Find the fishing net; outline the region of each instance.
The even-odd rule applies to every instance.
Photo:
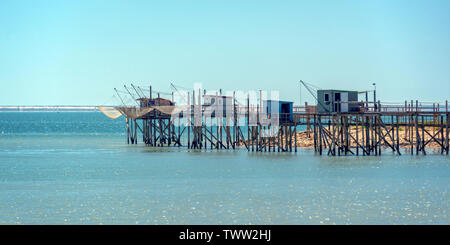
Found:
[[[116,110],[119,114],[121,114],[125,115],[128,118],[136,119],[141,118],[147,114],[155,110],[167,115],[176,115],[182,112],[190,110],[190,106],[154,106],[152,107],[146,107],[142,108],[138,107],[116,107],[112,109]],[[111,118],[114,118],[108,114],[101,110],[104,114]],[[120,116],[120,115],[116,117],[116,118]]]
[[[186,111],[191,107],[189,106],[154,106],[153,108],[158,111],[165,114],[177,114],[181,112]]]
[[[154,108],[148,107],[144,108],[134,107],[116,107],[116,109],[129,118],[136,119],[141,117],[154,110]]]
[[[122,114],[121,112],[117,110],[113,107],[105,107],[101,106],[97,108],[105,115],[110,118],[115,119],[121,116]]]

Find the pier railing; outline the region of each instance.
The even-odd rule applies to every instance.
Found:
[[[335,109],[335,105],[342,110],[345,104],[348,109],[351,105],[356,110],[346,112],[363,112],[367,113],[374,112],[433,112],[437,113],[442,112],[449,112],[449,108],[448,101],[440,102],[423,102],[416,100],[417,101],[410,100],[412,101],[396,102],[367,102],[363,101],[355,102],[347,102],[339,101],[331,102],[331,107]],[[303,106],[293,106],[293,113],[317,113],[317,106],[311,106],[306,104]],[[336,112],[341,112],[339,111],[333,111]]]

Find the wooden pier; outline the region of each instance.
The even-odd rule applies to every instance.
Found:
[[[298,152],[297,132],[305,130],[314,143],[314,151],[320,155],[340,156],[351,155],[374,156],[381,155],[386,149],[396,154],[419,154],[426,155],[432,153],[449,154],[449,119],[448,102],[443,106],[419,106],[419,102],[406,102],[401,106],[392,106],[384,105],[378,101],[377,106],[364,108],[363,112],[339,113],[318,113],[308,109],[308,105],[297,107],[288,115],[284,113],[266,115],[261,103],[251,104],[249,96],[245,104],[239,103],[233,95],[227,106],[227,114],[223,115],[208,112],[208,106],[204,106],[202,99],[208,93],[197,91],[192,91],[185,106],[164,105],[126,106],[115,107],[126,117],[127,144],[138,144],[138,138],[142,137],[142,143],[152,147],[185,147],[189,149],[218,150],[243,148],[253,152]],[[267,123],[268,116],[276,124]]]

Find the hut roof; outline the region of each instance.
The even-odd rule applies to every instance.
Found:
[[[153,99],[147,98],[139,98],[136,100],[141,101],[155,101],[166,102],[173,103],[172,101],[164,98],[151,98]]]

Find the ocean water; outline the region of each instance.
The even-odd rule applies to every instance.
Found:
[[[199,151],[179,147],[151,148],[141,145],[126,145],[124,118],[112,120],[97,112],[53,113],[28,112],[24,113],[0,112],[0,224],[449,224],[450,157],[438,154],[431,154],[426,156],[394,155],[387,151],[382,156],[358,157],[333,157],[315,155],[313,150],[303,149],[296,153],[252,153],[245,150]]]

